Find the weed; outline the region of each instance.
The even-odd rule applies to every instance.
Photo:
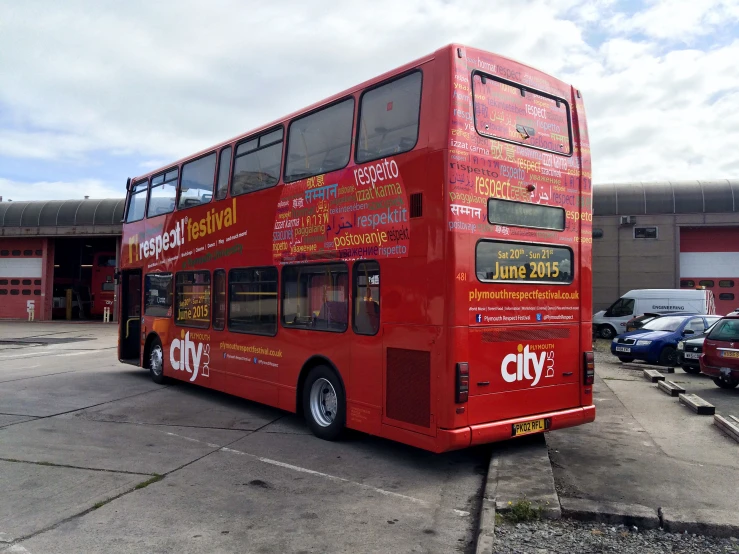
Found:
[[[138,484],[134,487],[134,490],[137,490],[142,489],[150,485],[163,479],[163,475],[155,474],[154,476],[147,480]]]
[[[524,497],[524,499],[514,502],[508,502],[510,510],[503,515],[509,521],[513,523],[532,521],[541,519],[542,507],[538,506],[533,506],[531,502]]]

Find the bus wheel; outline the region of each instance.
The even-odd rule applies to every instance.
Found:
[[[163,384],[166,380],[163,371],[163,359],[164,359],[162,346],[159,338],[154,338],[151,344],[149,352],[149,364],[150,374],[153,381],[158,384]]]
[[[606,339],[612,339],[616,334],[615,329],[609,325],[604,325],[599,328],[599,334],[601,338]]]
[[[317,437],[326,440],[336,440],[341,434],[344,428],[346,420],[346,408],[345,395],[339,379],[333,371],[325,366],[317,366],[310,371],[303,388],[303,405],[305,418],[310,429]]]

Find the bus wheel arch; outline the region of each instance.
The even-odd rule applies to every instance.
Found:
[[[326,357],[318,355],[312,357],[305,362],[301,370],[296,391],[296,413],[304,415],[307,425],[313,433],[320,438],[327,440],[334,440],[340,437],[346,424],[346,388],[342,377],[335,365]],[[328,396],[335,403],[336,411],[331,419],[321,422],[321,415],[316,413],[316,396],[321,383],[324,385],[323,390],[329,392]]]
[[[145,342],[144,351],[143,367],[150,370],[149,371],[153,381],[158,384],[162,384],[167,380],[163,373],[164,365],[164,353],[161,340],[156,332],[151,332],[147,337]],[[158,358],[158,364],[155,363],[155,357]]]

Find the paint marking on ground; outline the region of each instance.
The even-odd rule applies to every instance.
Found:
[[[428,502],[417,498],[370,486],[365,484],[352,481],[348,479],[286,463],[224,447],[220,450],[227,452],[246,456],[268,464],[299,472],[313,475],[337,482],[346,483],[387,496],[399,498],[415,503],[428,506]]]

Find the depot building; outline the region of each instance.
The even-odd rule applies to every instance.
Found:
[[[715,293],[717,312],[723,314],[739,307],[739,180],[603,184],[594,186],[593,253],[594,311],[605,309],[628,290],[646,288],[707,288]],[[65,319],[101,319],[107,307],[113,317],[116,311],[115,270],[118,264],[124,207],[124,199],[86,200],[23,202],[0,202],[0,319],[28,319],[31,311],[35,320]]]

